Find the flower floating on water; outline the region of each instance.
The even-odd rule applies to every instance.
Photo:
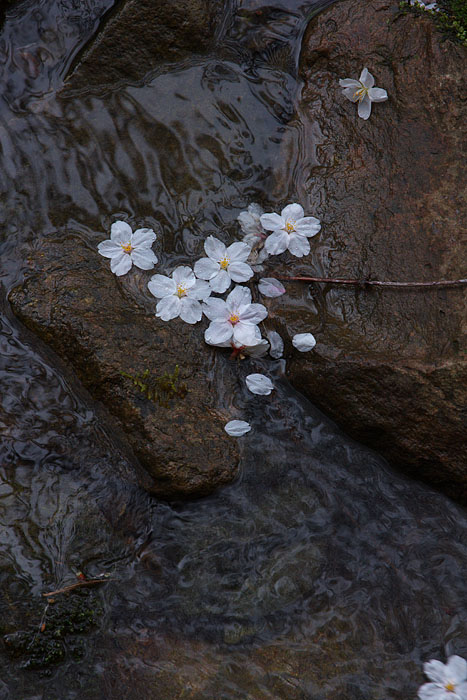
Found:
[[[224,425],[224,430],[230,435],[236,437],[242,436],[251,430],[250,424],[244,421],[238,420],[233,420]]]
[[[190,325],[202,320],[202,308],[199,300],[207,300],[211,293],[211,289],[208,283],[201,280],[197,280],[191,268],[186,266],[179,266],[172,272],[172,278],[158,274],[154,275],[148,283],[149,290],[155,297],[160,299],[156,308],[156,316],[166,321],[179,317]]]
[[[295,334],[292,339],[292,343],[295,348],[301,352],[306,352],[311,350],[315,347],[316,343],[314,336],[311,333]]]
[[[152,229],[144,228],[136,230],[133,234],[131,227],[125,221],[117,221],[111,225],[111,238],[98,244],[98,252],[103,256],[111,259],[111,271],[118,276],[122,276],[128,272],[134,263],[139,269],[148,270],[152,269],[159,259],[150,248],[156,239],[156,234]]]
[[[418,691],[418,698],[421,700],[467,700],[467,661],[461,657],[455,655],[449,657],[446,665],[437,660],[432,660],[424,664],[424,672],[432,682],[422,685]]]
[[[257,324],[266,318],[268,311],[262,304],[251,304],[251,292],[247,287],[236,286],[230,293],[225,301],[221,299],[212,297],[207,299],[203,307],[204,314],[212,321],[205,333],[205,341],[211,345],[218,345],[232,339],[241,345],[250,346],[257,344]]]
[[[246,381],[247,388],[253,393],[259,395],[270,395],[274,387],[272,381],[264,375],[259,373],[255,373],[247,376]]]
[[[197,277],[204,280],[208,280],[212,290],[218,293],[223,293],[230,287],[232,280],[235,282],[243,282],[248,280],[253,276],[254,272],[246,262],[251,250],[250,246],[242,242],[236,242],[232,244],[227,248],[222,242],[213,236],[209,236],[206,240],[204,246],[205,251],[208,256],[197,261],[194,266],[194,271]]]
[[[310,252],[310,246],[307,239],[317,234],[320,230],[321,226],[319,220],[314,217],[305,217],[302,206],[295,203],[286,206],[281,212],[281,215],[274,213],[269,213],[263,214],[260,218],[262,224],[265,229],[272,232],[265,241],[265,247],[268,253],[272,255],[277,255],[288,249],[294,256],[302,257]]]
[[[346,98],[353,102],[358,102],[358,114],[362,119],[367,120],[371,113],[371,108],[372,102],[382,102],[388,100],[387,91],[381,88],[374,87],[374,77],[365,67],[361,73],[359,80],[351,79],[343,79],[339,80],[339,85],[343,88],[343,93]]]
[[[280,296],[286,292],[285,288],[280,281],[274,278],[263,278],[259,280],[258,287],[260,293],[264,296],[274,298]]]

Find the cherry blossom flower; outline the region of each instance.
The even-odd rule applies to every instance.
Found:
[[[152,229],[146,228],[138,229],[133,233],[131,228],[125,221],[117,221],[112,224],[111,229],[111,238],[98,244],[98,252],[103,256],[111,259],[111,271],[118,276],[126,274],[131,268],[133,264],[137,267],[144,270],[148,270],[152,269],[159,259],[150,248],[156,239],[156,234]]]
[[[172,278],[158,274],[154,275],[148,283],[149,290],[155,297],[160,299],[156,308],[156,316],[166,321],[179,317],[190,325],[202,320],[202,308],[199,300],[207,300],[211,293],[211,288],[207,282],[196,279],[194,274],[190,267],[184,266],[179,266],[172,272]]]
[[[265,247],[268,253],[272,255],[277,255],[288,249],[291,253],[297,257],[302,257],[310,252],[310,246],[307,239],[317,234],[320,230],[321,226],[319,220],[314,217],[304,217],[304,211],[301,205],[294,203],[286,206],[281,212],[281,216],[275,213],[269,213],[263,214],[260,218],[262,224],[265,229],[272,232],[265,241]]]
[[[231,339],[242,345],[249,346],[257,344],[257,326],[268,314],[267,310],[262,304],[251,304],[251,292],[247,287],[237,286],[230,293],[225,301],[221,299],[212,297],[207,299],[202,309],[211,322],[205,333],[205,339],[208,344],[217,345]]]
[[[353,102],[358,102],[358,116],[367,121],[371,113],[371,108],[372,102],[382,102],[388,100],[387,91],[381,88],[374,87],[374,78],[365,67],[361,73],[359,80],[351,79],[348,78],[339,80],[339,85],[343,88],[343,93],[346,98]]]
[[[251,248],[246,243],[240,242],[236,242],[232,244],[227,248],[222,242],[213,236],[209,236],[206,240],[204,246],[205,251],[208,256],[197,261],[194,266],[194,271],[197,277],[204,280],[208,280],[212,290],[218,293],[223,293],[230,287],[232,280],[235,282],[243,282],[248,280],[252,277],[254,273],[250,266],[245,262],[250,254]]]
[[[429,2],[429,0],[409,0],[409,4],[413,6],[418,7],[421,9],[428,10],[432,10],[438,12],[439,8],[436,2]]]
[[[261,333],[258,326],[254,326],[255,332],[255,337],[254,344],[249,345],[245,345],[236,341],[232,338],[226,341],[214,344],[217,347],[221,347],[225,348],[230,347],[232,350],[232,357],[237,357],[242,359],[246,356],[257,358],[262,357],[266,354],[270,346],[269,342],[261,337]]]
[[[418,691],[418,698],[421,700],[467,700],[467,661],[461,657],[455,655],[449,657],[446,665],[437,660],[432,660],[424,664],[424,672],[432,682],[422,685]]]
[[[302,352],[306,352],[311,350],[315,347],[316,343],[314,336],[310,333],[304,333],[302,334],[297,334],[293,336],[292,341],[293,346],[298,350]]]
[[[239,420],[232,420],[225,425],[224,429],[230,436],[239,437],[244,435],[251,430],[250,424],[245,421]]]
[[[262,374],[258,373],[254,373],[246,376],[246,384],[248,389],[253,393],[259,395],[270,395],[274,387],[272,381],[266,376]]]
[[[280,281],[274,278],[263,278],[259,280],[258,287],[259,292],[264,296],[274,298],[280,296],[286,292],[285,288]]]
[[[284,348],[284,343],[280,335],[275,331],[270,331],[266,334],[270,344],[270,348],[269,355],[274,359],[279,359],[283,356]]]

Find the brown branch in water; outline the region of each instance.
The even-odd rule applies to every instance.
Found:
[[[367,280],[332,278],[312,277],[299,276],[295,277],[285,277],[283,276],[278,279],[285,281],[298,281],[350,285],[355,285],[364,287],[369,286],[394,287],[404,288],[405,287],[442,287],[466,285],[467,279],[449,280],[418,282],[405,282],[389,281]]]
[[[56,590],[48,593],[42,593],[43,597],[52,597],[61,594],[66,593],[81,587],[91,586],[101,584],[113,579],[103,578],[98,579],[93,579],[81,580],[75,583]]]

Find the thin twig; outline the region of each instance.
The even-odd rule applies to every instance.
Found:
[[[390,281],[368,280],[349,279],[317,277],[304,277],[300,276],[294,277],[285,277],[283,276],[278,279],[286,281],[298,281],[350,285],[356,285],[364,287],[369,286],[394,287],[442,287],[466,285],[467,279],[449,280],[418,282],[404,282]]]
[[[42,593],[43,597],[52,597],[59,594],[66,593],[78,588],[82,587],[91,586],[104,583],[113,579],[105,578],[98,578],[100,579],[95,579],[81,580],[75,583],[48,593]]]

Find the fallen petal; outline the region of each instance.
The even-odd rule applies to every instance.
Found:
[[[258,288],[260,293],[264,296],[274,298],[280,296],[285,293],[285,289],[281,282],[274,278],[263,278],[259,280]]]
[[[301,352],[306,352],[311,350],[315,347],[316,343],[314,336],[311,333],[295,334],[292,339],[292,343],[295,348]]]
[[[282,357],[284,349],[284,344],[282,339],[280,335],[275,331],[270,331],[266,334],[270,344],[270,348],[269,355],[274,359],[278,359]]]
[[[229,435],[237,437],[244,435],[251,430],[250,424],[244,421],[238,420],[234,420],[227,423],[224,427],[224,429]]]
[[[264,375],[259,373],[255,373],[247,376],[246,379],[246,383],[247,387],[252,393],[260,395],[270,395],[274,387],[272,381]]]

